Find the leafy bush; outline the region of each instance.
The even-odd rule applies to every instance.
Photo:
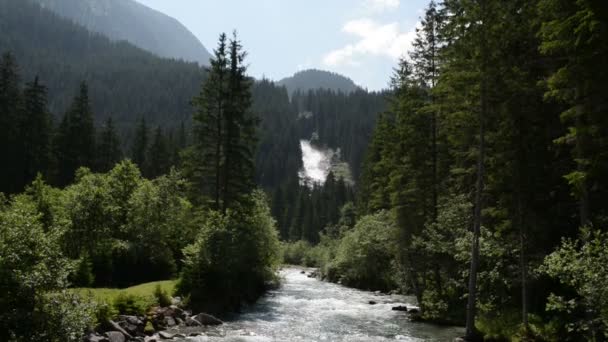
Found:
[[[281,245],[281,250],[283,259],[283,263],[287,264],[296,265],[305,265],[305,260],[307,255],[313,247],[306,241],[301,240],[296,242],[291,243],[287,242],[283,242]]]
[[[353,230],[346,231],[337,248],[335,259],[327,266],[326,275],[332,281],[339,281],[346,285],[371,290],[389,290],[395,287],[393,260],[395,259],[395,243],[397,231],[393,218],[388,212],[379,212],[379,213],[363,217],[355,226]]]
[[[167,307],[171,305],[172,303],[172,299],[170,295],[158,284],[155,289],[154,294],[155,297],[158,303],[161,307]]]
[[[80,300],[78,296],[71,296],[61,291],[67,286],[67,279],[74,265],[62,255],[60,244],[60,230],[45,230],[35,205],[28,196],[17,196],[9,206],[2,209],[0,213],[0,308],[0,340],[5,341],[13,340],[34,341],[79,341],[85,329],[93,320],[92,310]]]
[[[274,279],[274,273],[280,261],[280,248],[274,219],[272,218],[263,193],[257,192],[252,195],[251,205],[228,211],[226,215],[215,212],[209,214],[195,243],[187,247],[184,251],[185,258],[184,267],[178,286],[178,292],[182,295],[190,295],[190,304],[195,308],[214,312],[238,308],[242,302],[256,299],[264,290],[268,282]]]
[[[147,309],[153,305],[150,300],[144,297],[126,293],[122,291],[115,299],[113,305],[116,310],[121,314],[128,315],[144,315]]]
[[[545,258],[544,264],[539,268],[540,272],[558,280],[565,288],[564,294],[551,294],[548,299],[547,310],[556,314],[556,318],[560,321],[562,327],[561,336],[569,336],[573,340],[603,340],[608,338],[608,275],[608,233],[588,228],[582,228],[579,240],[565,239],[557,250]]]

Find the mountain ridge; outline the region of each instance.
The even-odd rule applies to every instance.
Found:
[[[202,65],[209,65],[210,53],[194,34],[176,19],[134,0],[31,0],[44,8],[85,27],[91,31],[102,34],[116,41],[127,41],[138,47],[165,58],[181,59],[185,61],[195,61]]]
[[[277,82],[277,85],[286,87],[290,95],[297,91],[304,92],[308,92],[309,90],[326,89],[347,94],[354,92],[361,89],[357,84],[349,78],[340,74],[328,71],[317,69],[309,69],[305,70],[299,71],[293,75],[282,79]]]

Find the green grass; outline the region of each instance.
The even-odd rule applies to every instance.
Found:
[[[157,286],[160,285],[162,289],[170,295],[173,294],[178,280],[169,280],[165,281],[161,281],[146,283],[123,289],[99,288],[78,288],[71,290],[84,297],[91,297],[97,302],[111,304],[121,295],[134,296],[138,297],[153,304],[155,300],[154,297],[154,292]]]

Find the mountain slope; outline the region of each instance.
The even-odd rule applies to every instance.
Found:
[[[133,0],[35,0],[43,7],[86,27],[91,31],[100,33],[114,40],[125,40],[141,48],[163,57],[195,61],[203,65],[208,65],[211,56],[198,39],[185,27],[175,19],[145,6]]]
[[[119,126],[135,122],[139,117],[145,116],[149,123],[178,126],[183,121],[189,120],[192,109],[189,103],[198,90],[205,73],[196,63],[164,59],[125,42],[113,41],[99,34],[92,34],[83,27],[59,16],[31,1],[0,0],[0,53],[10,52],[14,54],[20,67],[23,82],[28,82],[38,75],[42,83],[48,87],[50,109],[55,116],[61,116],[69,105],[78,88],[80,81],[88,81],[96,120],[100,122],[109,116],[113,117]]]
[[[351,79],[336,73],[313,69],[298,72],[291,77],[285,78],[276,83],[279,85],[286,87],[289,94],[293,94],[296,91],[306,92],[310,90],[321,89],[325,89],[332,90],[337,92],[350,93],[354,92],[360,89]]]

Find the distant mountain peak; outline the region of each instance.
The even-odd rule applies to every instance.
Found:
[[[333,72],[315,69],[304,70],[299,71],[292,76],[280,80],[277,84],[281,86],[285,86],[290,94],[298,90],[305,92],[310,90],[319,89],[328,89],[345,93],[355,92],[361,88],[357,85],[348,77]]]
[[[200,41],[183,25],[177,20],[142,4],[134,0],[33,0],[43,7],[52,11],[85,27],[91,31],[103,34],[113,40],[123,40],[162,57],[197,62],[202,65],[209,65],[210,54]]]

